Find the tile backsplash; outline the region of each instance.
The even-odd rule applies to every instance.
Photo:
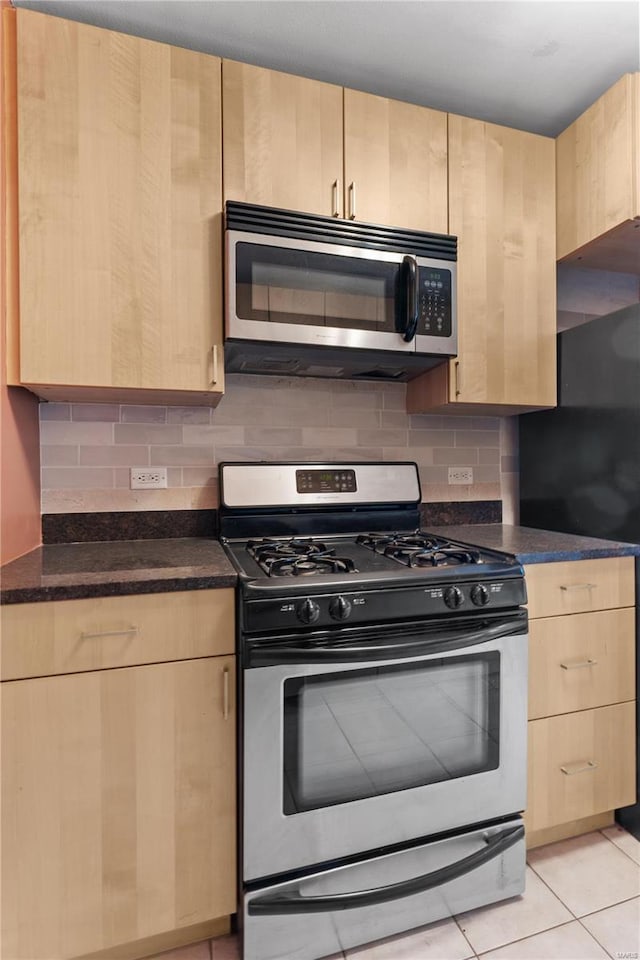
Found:
[[[217,465],[221,460],[415,460],[419,467],[424,501],[477,500],[503,500],[504,522],[514,522],[517,474],[516,424],[514,418],[408,415],[405,411],[405,384],[396,384],[246,376],[228,375],[225,395],[217,408],[94,404],[41,403],[40,426],[43,513],[211,508],[218,504]],[[168,468],[168,489],[137,491],[129,489],[130,467],[159,466]],[[472,466],[473,485],[448,485],[448,466]]]

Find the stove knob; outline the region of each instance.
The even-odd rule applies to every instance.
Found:
[[[447,588],[444,592],[444,600],[447,607],[454,609],[458,608],[464,601],[464,597],[462,591],[457,587],[453,586]]]
[[[351,602],[342,596],[338,596],[331,601],[329,607],[329,613],[334,620],[342,621],[348,619],[351,613],[352,607]]]
[[[489,594],[485,586],[481,584],[477,584],[472,587],[470,595],[473,603],[478,606],[485,606],[489,601]]]
[[[320,608],[318,604],[307,597],[297,609],[297,615],[299,620],[303,623],[308,624],[316,622],[320,615]]]

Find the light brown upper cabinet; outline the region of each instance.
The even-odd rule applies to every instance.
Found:
[[[576,261],[583,266],[634,273],[640,272],[640,73],[625,75],[616,83],[557,138],[557,256],[559,260]]]
[[[10,382],[23,384],[47,399],[83,399],[215,404],[223,391],[222,317],[221,62],[218,58],[22,9],[17,11],[17,114],[19,202],[19,361],[10,372]]]
[[[554,141],[550,138],[449,114],[449,232],[458,237],[458,357],[410,381],[406,402],[409,412],[491,413],[513,414],[556,405],[555,187]]]
[[[344,149],[345,216],[369,222],[446,234],[448,226],[447,191],[447,115],[439,111],[348,89],[344,90]]]
[[[232,61],[224,60],[223,65],[224,159],[224,199],[326,215],[342,216],[342,168],[343,144],[341,87]]]
[[[446,114],[429,109],[270,70],[225,60],[223,64],[224,160],[224,199],[435,232],[447,233],[447,169]]]

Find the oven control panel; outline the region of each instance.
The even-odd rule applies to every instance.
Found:
[[[348,493],[357,492],[355,471],[351,469],[297,469],[295,472],[297,493],[307,494],[328,493]]]
[[[249,599],[243,606],[244,630],[248,632],[262,632],[276,629],[290,630],[358,625],[390,623],[425,617],[447,617],[480,614],[481,610],[494,611],[520,606],[526,602],[526,593],[523,579],[517,578],[494,581],[462,582],[452,585],[417,585],[407,588],[376,589],[363,591],[345,591],[333,593],[275,597],[267,599]]]

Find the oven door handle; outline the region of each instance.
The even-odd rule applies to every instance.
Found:
[[[331,662],[339,664],[353,662],[371,662],[381,660],[392,660],[422,656],[433,656],[483,644],[499,638],[526,632],[526,623],[519,617],[467,631],[448,632],[445,637],[436,635],[431,638],[420,637],[405,641],[397,639],[387,643],[369,643],[352,640],[340,645],[339,641],[329,644],[288,641],[284,643],[275,643],[262,646],[255,644],[248,652],[248,667],[258,667],[297,663]]]
[[[491,836],[486,836],[486,846],[456,862],[421,876],[382,887],[347,893],[306,897],[300,894],[300,886],[295,892],[266,895],[250,901],[248,911],[250,915],[280,915],[329,912],[375,906],[424,892],[459,878],[497,857],[524,837],[524,825],[506,828]]]

